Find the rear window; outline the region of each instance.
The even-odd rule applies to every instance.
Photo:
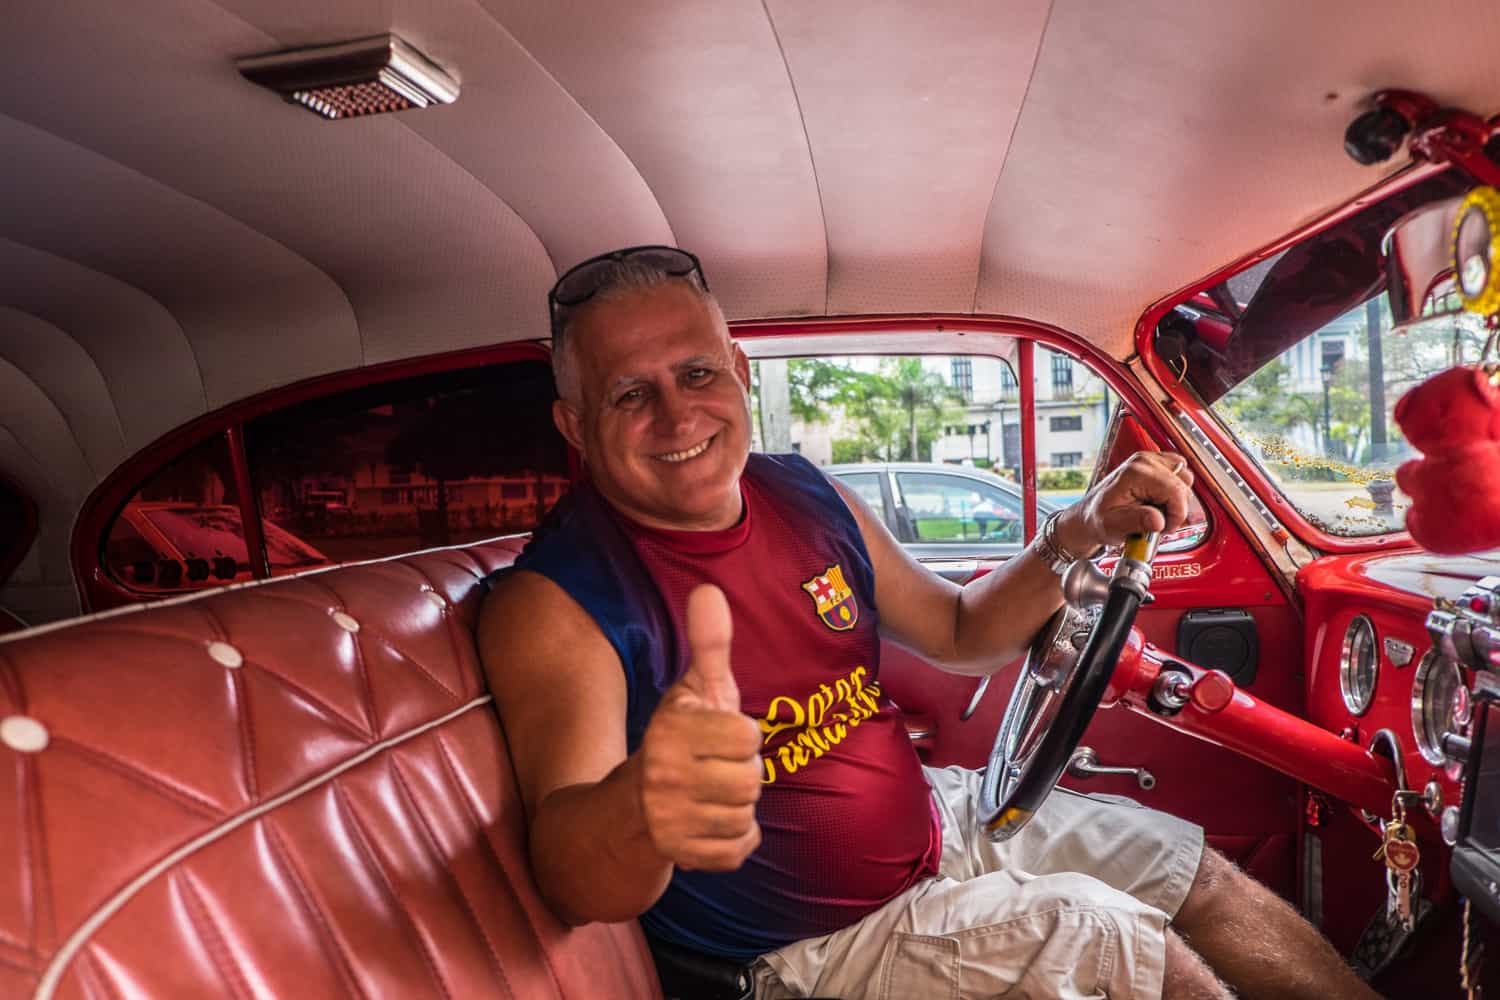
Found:
[[[417,376],[337,393],[289,406],[242,424],[252,494],[242,506],[228,436],[222,431],[162,466],[141,484],[114,516],[100,545],[104,574],[129,591],[150,596],[215,587],[257,577],[243,521],[245,509],[258,518],[266,565],[276,575],[532,530],[566,491],[569,484],[567,446],[550,421],[554,392],[550,366],[540,361],[523,361]]]
[[[273,574],[294,572],[325,560],[342,563],[532,530],[565,491],[568,481],[566,445],[551,422],[551,404],[555,397],[550,367],[543,362],[517,362],[476,369],[442,373],[358,389],[294,406],[247,423],[245,433],[248,461],[265,527],[269,563]]]

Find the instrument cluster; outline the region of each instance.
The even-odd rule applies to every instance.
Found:
[[[1426,792],[1424,799],[1434,817],[1455,800],[1473,721],[1472,685],[1477,674],[1500,668],[1500,576],[1481,578],[1456,598],[1438,597],[1420,626],[1409,609],[1367,604],[1356,613],[1335,613],[1329,625],[1342,630],[1337,649],[1337,689],[1345,714],[1342,726],[1334,717],[1320,720],[1367,746],[1391,736],[1403,759],[1401,769],[1410,789]]]
[[[1392,635],[1380,636],[1369,614],[1358,614],[1347,624],[1339,656],[1339,686],[1344,705],[1352,717],[1364,717],[1374,704],[1377,684],[1382,683],[1381,664],[1383,658],[1393,668],[1383,682],[1403,687],[1409,682],[1409,694],[1394,693],[1410,706],[1410,744],[1428,764],[1444,768],[1450,763],[1442,744],[1445,733],[1465,735],[1471,717],[1469,689],[1462,667],[1436,645],[1427,649],[1407,683],[1399,674],[1411,665],[1417,651],[1412,644]]]

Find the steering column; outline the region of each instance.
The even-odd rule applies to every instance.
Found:
[[[1149,599],[1149,583],[1158,534],[1131,535],[1104,590],[1102,608],[1096,612],[1070,600],[1054,614],[1031,646],[1016,681],[983,776],[979,821],[993,840],[1009,839],[1028,822],[1062,775],[1106,691],[1129,638],[1138,608]]]

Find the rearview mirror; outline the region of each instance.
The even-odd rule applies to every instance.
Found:
[[[1399,219],[1386,234],[1382,246],[1388,294],[1394,326],[1400,328],[1416,322],[1468,311],[1487,315],[1500,311],[1500,271],[1497,267],[1497,244],[1500,240],[1500,191],[1487,187],[1477,187],[1464,196],[1429,204]]]

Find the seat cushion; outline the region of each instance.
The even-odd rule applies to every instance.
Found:
[[[472,640],[484,576],[513,559],[519,541],[503,540],[258,584],[39,629],[0,643],[0,864],[0,995],[87,996],[660,996],[648,951],[635,923],[567,929],[543,905],[528,870],[524,811]]]

